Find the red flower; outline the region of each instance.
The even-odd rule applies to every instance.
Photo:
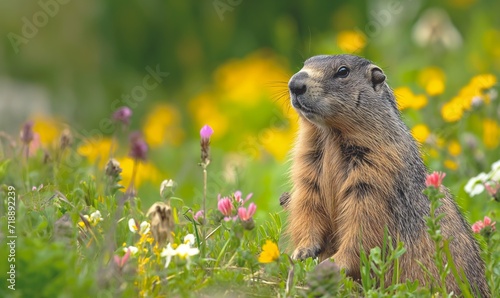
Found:
[[[485,216],[483,221],[478,221],[473,224],[472,227],[471,227],[474,233],[479,233],[484,230],[488,230],[489,232],[497,230],[495,226],[496,222],[492,222],[491,218],[490,218],[487,216]]]
[[[442,182],[446,175],[446,173],[440,172],[433,172],[432,174],[428,174],[426,177],[425,185],[428,187],[431,186],[437,188],[438,188],[441,186]]]

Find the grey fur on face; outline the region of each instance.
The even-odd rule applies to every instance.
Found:
[[[385,82],[386,77],[381,69],[366,59],[350,55],[339,55],[331,56],[323,55],[313,57],[305,61],[303,69],[290,78],[289,86],[292,105],[303,117],[320,126],[335,126],[340,123],[344,126],[349,123],[353,127],[373,127],[373,124],[380,125],[380,113],[385,114],[388,119],[399,117],[399,113],[394,96]],[[370,111],[377,111],[376,116],[370,117]],[[383,100],[372,100],[377,97]]]

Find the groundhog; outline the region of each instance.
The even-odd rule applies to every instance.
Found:
[[[386,77],[381,69],[366,59],[350,55],[321,56],[309,58],[301,70],[292,77],[288,84],[292,105],[299,115],[300,127],[292,158],[291,178],[293,185],[292,191],[279,199],[289,213],[288,233],[295,247],[292,258],[299,260],[317,256],[321,260],[333,257],[334,262],[354,279],[360,279],[360,251],[361,247],[368,253],[374,247],[382,247],[385,228],[394,241],[403,241],[407,251],[400,259],[401,282],[408,280],[417,280],[424,286],[432,286],[431,280],[421,267],[419,261],[439,281],[436,265],[433,260],[435,245],[427,232],[425,217],[430,215],[430,201],[423,193],[427,171],[421,158],[417,144],[401,118],[393,92],[386,82]],[[476,296],[490,297],[485,277],[485,270],[478,246],[467,223],[447,190],[443,186],[441,190],[445,195],[437,212],[446,214],[441,223],[443,236],[450,239],[450,250],[458,270],[463,270]],[[448,291],[459,295],[461,291],[451,273],[446,282]]]

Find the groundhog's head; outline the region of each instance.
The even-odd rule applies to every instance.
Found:
[[[385,82],[386,77],[381,69],[367,60],[356,56],[348,55],[336,55],[332,56],[322,55],[313,57],[305,61],[303,68],[291,78],[288,84],[291,98],[292,105],[302,117],[320,126],[334,127],[340,129],[344,127],[364,127],[393,117],[399,114],[392,92]]]

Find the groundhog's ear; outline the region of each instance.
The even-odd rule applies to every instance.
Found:
[[[378,91],[380,88],[381,84],[385,81],[386,77],[381,69],[375,66],[374,65],[371,69],[371,77],[372,85],[375,91]]]

